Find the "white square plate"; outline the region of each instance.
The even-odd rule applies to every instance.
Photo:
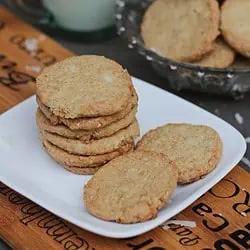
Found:
[[[224,148],[221,160],[217,168],[205,178],[192,184],[177,187],[172,198],[172,202],[161,210],[155,219],[142,223],[127,225],[103,221],[92,216],[88,213],[83,203],[82,193],[84,184],[89,180],[90,176],[78,176],[65,170],[57,164],[47,155],[38,139],[35,121],[35,114],[37,106],[34,96],[23,102],[0,116],[0,180],[7,185],[48,210],[80,227],[100,235],[117,238],[125,238],[135,236],[148,231],[156,227],[172,217],[184,209],[207,191],[227,174],[241,159],[246,149],[246,144],[244,139],[240,133],[230,125],[213,115],[188,102],[154,86],[137,79],[133,79],[134,84],[140,99],[138,117],[142,135],[149,130],[163,124],[171,122],[177,123],[182,122],[208,125],[216,129],[221,136]]]

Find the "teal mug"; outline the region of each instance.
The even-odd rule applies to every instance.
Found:
[[[28,0],[5,0],[5,3],[18,14],[28,21],[41,27],[50,33],[55,33],[63,36],[67,38],[75,39],[76,40],[80,38],[84,40],[98,40],[113,36],[115,33],[114,17],[115,5],[115,0],[46,0],[36,1]]]

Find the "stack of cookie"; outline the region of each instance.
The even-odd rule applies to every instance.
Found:
[[[133,149],[135,138],[139,136],[139,128],[138,123],[135,117],[137,111],[138,97],[132,84],[130,75],[120,65],[113,61],[100,56],[79,56],[77,57],[72,57],[46,68],[36,80],[38,109],[36,115],[36,119],[39,130],[39,136],[46,150],[51,157],[61,165],[70,171],[79,174],[92,174],[109,161]]]
[[[142,36],[146,47],[154,51],[161,56],[170,58],[170,59],[182,62],[194,62],[200,64],[199,60],[203,60],[203,65],[206,56],[212,53],[216,47],[215,42],[216,38],[220,34],[219,29],[220,12],[218,2],[215,0],[182,0],[178,1],[172,0],[155,0],[148,8],[143,18],[141,29]],[[218,49],[215,51],[219,51],[222,49]]]
[[[182,62],[189,63],[205,67],[225,68],[230,67],[249,67],[250,50],[249,21],[250,2],[247,0],[219,0],[178,0],[155,0],[146,11],[141,26],[141,34],[145,44],[145,47],[161,56],[177,61]]]

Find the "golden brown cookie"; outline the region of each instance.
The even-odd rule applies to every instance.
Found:
[[[233,48],[238,52],[242,54],[243,56],[250,57],[250,25],[249,27],[250,19],[250,0],[227,0],[222,4],[221,15],[221,28],[222,34],[224,38],[231,46]]]
[[[39,108],[41,112],[45,115],[47,119],[49,119],[52,125],[54,125],[61,124],[60,117],[55,116],[49,109],[48,107],[41,102],[39,97],[37,96],[36,95],[36,100]]]
[[[36,84],[37,94],[43,103],[57,116],[64,118],[92,117],[99,116],[110,115],[122,111],[128,104],[131,100],[132,84],[131,78],[127,71],[122,68],[119,64],[111,60],[101,56],[89,55],[71,57],[44,69],[42,73],[36,78]]]
[[[214,42],[219,34],[219,24],[220,14],[217,0],[156,0],[150,6],[144,15],[141,27],[141,33],[146,47],[160,55],[177,61],[190,62],[199,60],[214,49]]]
[[[181,184],[189,183],[200,179],[213,170],[216,166],[220,158],[222,151],[222,143],[220,137],[216,131],[208,126],[184,124],[170,124],[154,129],[146,133],[138,143],[135,150],[149,151],[166,154],[175,164],[179,174],[178,183]]]
[[[195,62],[194,64],[205,67],[224,68],[226,68],[230,66],[233,62],[236,54],[232,48],[221,39],[217,39],[216,43],[215,44],[215,49],[208,55],[207,55],[199,61]]]
[[[112,123],[122,119],[130,113],[132,113],[133,108],[136,107],[137,109],[138,97],[137,95],[134,91],[131,102],[127,105],[127,107],[120,112],[113,114],[113,115],[97,117],[93,118],[85,118],[67,119],[58,117],[53,114],[49,109],[49,108],[44,105],[39,98],[38,96],[37,98],[37,102],[40,109],[46,117],[50,120],[53,125],[62,124],[66,125],[68,127],[72,130],[91,130],[104,127]]]
[[[101,219],[123,223],[133,223],[145,221],[153,218],[157,216],[157,211],[166,204],[173,192],[177,184],[177,172],[173,166],[173,164],[168,158],[163,155],[150,152],[132,152],[111,161],[100,169],[90,180],[85,186],[84,191],[84,202],[89,212],[93,215]]]
[[[85,143],[79,140],[73,139],[69,139],[55,134],[49,133],[43,130],[40,130],[41,136],[46,140],[60,148],[70,153],[74,154],[85,155],[85,156],[90,155],[96,155],[108,153],[118,150],[121,146],[126,145],[132,143],[134,139],[138,137],[140,133],[139,126],[136,119],[133,123],[126,128],[121,130],[109,137],[100,139],[98,140],[94,140],[88,143]]]
[[[105,154],[98,155],[92,156],[84,156],[71,154],[61,149],[47,141],[43,138],[41,138],[41,140],[43,144],[45,149],[51,157],[52,158],[57,162],[62,165],[72,166],[82,168],[86,168],[86,167],[90,168],[98,166],[101,166],[113,159],[121,155],[126,153],[134,148],[134,144],[132,143],[125,145],[121,147],[115,151]]]
[[[110,136],[122,129],[125,128],[130,125],[135,118],[135,115],[137,111],[137,107],[134,107],[128,115],[127,115],[122,119],[116,122],[110,124],[104,127],[93,130],[71,130],[67,127],[66,126],[61,124],[57,125],[53,125],[39,109],[38,110],[36,114],[36,121],[39,128],[48,132],[53,133],[72,139],[78,139],[82,141],[87,142],[91,140],[101,139],[101,138]]]

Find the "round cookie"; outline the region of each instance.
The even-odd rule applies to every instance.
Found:
[[[155,0],[149,7],[144,15],[141,27],[141,34],[146,47],[151,50],[154,51],[161,56],[169,58],[173,60],[185,62],[191,62],[199,60],[205,55],[211,52],[214,48],[214,42],[219,34],[219,26],[220,12],[217,0]]]
[[[97,130],[71,130],[67,127],[64,125],[53,125],[39,109],[37,110],[36,115],[36,121],[39,128],[48,132],[53,133],[72,139],[78,139],[85,142],[98,139],[112,135],[122,129],[125,128],[130,125],[135,118],[136,113],[137,111],[137,107],[134,107],[128,115],[127,115],[122,119],[116,122],[110,124],[104,127],[96,129]]]
[[[184,124],[169,124],[150,131],[143,136],[136,146],[136,150],[149,151],[166,154],[175,164],[178,171],[178,183],[183,184],[192,182],[202,178],[215,168],[220,158],[222,151],[222,143],[220,137],[216,131],[208,126]]]
[[[75,154],[88,156],[86,155],[97,155],[112,152],[120,148],[121,146],[129,144],[133,142],[135,138],[139,136],[140,132],[138,123],[136,119],[133,123],[126,128],[121,130],[109,137],[100,139],[98,140],[94,140],[88,143],[85,143],[79,140],[71,139],[66,138],[58,135],[46,132],[47,131],[40,130],[41,136],[46,140],[50,142],[54,145],[70,153]]]
[[[222,34],[224,38],[231,46],[233,48],[238,52],[242,54],[243,56],[250,57],[250,25],[249,27],[250,19],[250,0],[226,0],[223,4],[221,10],[221,28]]]
[[[127,105],[127,107],[120,112],[113,114],[113,115],[97,117],[93,118],[85,118],[67,119],[58,117],[53,114],[48,107],[45,106],[37,96],[37,102],[40,109],[46,117],[50,120],[53,125],[62,124],[66,125],[68,127],[72,130],[91,130],[104,127],[112,123],[122,119],[131,112],[134,107],[137,106],[138,101],[138,97],[136,93],[134,91],[131,102]]]
[[[84,168],[89,167],[89,168],[103,165],[113,159],[121,155],[126,153],[131,150],[133,150],[134,144],[132,143],[125,145],[121,147],[115,151],[105,154],[98,155],[92,156],[85,156],[75,155],[71,154],[66,151],[55,146],[43,138],[41,138],[41,140],[43,144],[45,149],[51,157],[52,158],[57,162],[62,165],[71,166],[82,168]]]
[[[177,186],[177,172],[173,166],[173,164],[168,158],[163,155],[150,152],[132,152],[111,161],[101,168],[88,182],[84,188],[84,199],[85,205],[90,213],[100,219],[122,223],[135,223],[145,221],[153,218],[157,216],[157,211],[166,204]]]
[[[109,115],[122,111],[127,106],[131,99],[132,83],[131,78],[127,71],[122,68],[119,64],[111,60],[101,56],[89,55],[71,57],[44,69],[42,73],[36,78],[36,86],[37,94],[40,98],[42,103],[49,107],[54,115],[65,118],[91,117]]]
[[[215,44],[215,49],[208,55],[203,58],[199,61],[195,62],[194,64],[205,67],[224,68],[231,66],[235,58],[236,53],[234,51],[230,46],[225,43],[222,39],[218,39]]]

